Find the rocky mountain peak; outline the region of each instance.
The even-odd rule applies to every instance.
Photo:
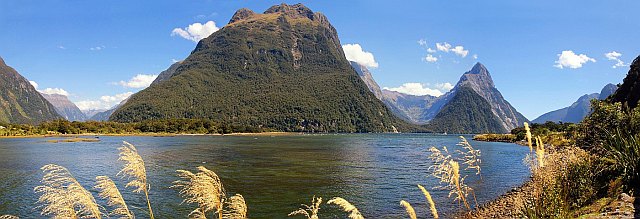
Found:
[[[237,10],[232,17],[229,22],[229,24],[241,20],[248,18],[256,14],[255,12],[247,8],[242,8],[238,10]]]
[[[601,90],[601,91],[598,98],[599,100],[603,100],[607,98],[614,93],[618,89],[617,85],[611,84],[612,83],[608,84]]]
[[[486,67],[482,64],[478,62],[473,67],[470,71],[464,73],[461,77],[459,82],[457,86],[463,86],[461,85],[471,84],[475,88],[494,88],[495,86],[490,74]]]
[[[264,12],[264,14],[281,13],[291,18],[299,18],[304,17],[308,18],[312,20],[314,19],[314,12],[310,9],[300,3],[293,5],[289,5],[285,3],[283,3],[279,5],[275,5],[271,7]]]
[[[0,66],[6,66],[6,65],[3,59],[2,58],[1,56],[0,59]]]
[[[627,105],[632,108],[634,108],[637,106],[640,99],[640,56],[638,56],[632,63],[629,71],[623,82],[617,91],[611,97],[611,101],[616,102],[620,102]]]

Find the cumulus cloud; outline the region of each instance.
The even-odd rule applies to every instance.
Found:
[[[416,42],[421,46],[426,46],[427,45],[427,41],[423,39],[421,39]]]
[[[207,37],[221,28],[217,27],[214,21],[209,21],[204,24],[198,23],[198,22],[191,24],[187,27],[183,28],[176,28],[172,30],[171,36],[176,36],[176,35],[181,37],[192,41],[197,42]]]
[[[131,88],[145,88],[151,85],[152,82],[156,79],[158,75],[151,75],[139,74],[127,81],[122,81],[118,82],[118,84],[124,87]]]
[[[622,54],[615,51],[611,51],[613,52],[606,53],[605,56],[608,60],[616,61],[616,64],[611,67],[613,68],[624,67],[625,65],[625,63],[619,58],[623,55]]]
[[[374,57],[372,53],[363,50],[361,46],[358,44],[344,44],[346,45],[342,45],[343,50],[345,54],[347,60],[359,63],[360,64],[370,68],[376,68],[378,67],[378,63],[376,62]]]
[[[429,53],[433,53],[438,52],[436,50],[431,48],[427,48],[427,52]]]
[[[112,96],[108,96],[108,95],[103,96],[98,100],[88,100],[75,102],[75,103],[81,111],[82,110],[107,110],[118,104],[129,97],[134,93],[132,92],[127,92],[125,93],[117,94]]]
[[[464,58],[465,57],[469,54],[469,50],[467,50],[461,45],[453,46],[450,44],[446,42],[442,42],[444,43],[436,43],[436,46],[437,51],[441,51],[444,52],[448,53],[451,52],[459,56]],[[430,49],[429,47],[428,52],[433,53],[437,52],[436,51],[436,50]]]
[[[39,87],[38,83],[37,83],[34,81],[29,81],[32,86],[36,89],[38,89],[38,85]]]
[[[464,49],[464,47],[462,46],[457,46],[453,47],[450,51],[464,58],[465,57],[468,55],[469,51]]]
[[[45,89],[38,92],[40,92],[44,94],[50,94],[48,95],[56,94],[66,96],[70,95],[69,94],[69,93],[63,89],[59,88],[47,88]]]
[[[448,43],[444,42],[445,43],[436,43],[436,47],[438,51],[449,52],[452,46]]]
[[[421,96],[428,95],[437,97],[442,95],[446,92],[452,89],[454,86],[449,83],[439,83],[432,87],[429,87],[429,84],[415,83],[405,83],[400,86],[393,88],[385,87],[382,89],[413,95],[417,96]]]
[[[424,57],[424,61],[431,62],[431,63],[439,61],[438,60],[438,58],[433,56],[434,55],[429,54],[428,53],[426,57]]]
[[[562,53],[557,55],[559,59],[554,62],[557,63],[553,66],[561,69],[565,68],[569,68],[574,69],[581,68],[585,63],[590,62],[596,62],[596,60],[587,56],[588,55],[582,54],[575,54],[573,51],[569,50],[564,50],[566,51],[562,51]]]

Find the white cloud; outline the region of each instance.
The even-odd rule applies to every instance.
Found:
[[[424,61],[431,62],[429,63],[437,62],[438,60],[438,58],[431,55],[432,54],[428,54],[426,55],[428,56],[424,57]]]
[[[214,21],[209,21],[204,24],[198,23],[198,22],[191,24],[187,27],[183,28],[176,28],[172,30],[171,36],[177,35],[184,38],[192,41],[197,42],[207,37],[221,28],[217,27]]]
[[[398,87],[393,88],[385,87],[382,89],[413,95],[417,96],[421,96],[428,95],[437,97],[442,95],[446,92],[452,89],[454,87],[449,83],[439,83],[432,87],[431,88],[424,84],[420,83],[405,83]]]
[[[574,53],[574,52],[570,50],[565,50],[567,51],[562,51],[562,53],[557,55],[559,60],[555,61],[556,64],[553,66],[562,69],[566,67],[573,69],[581,68],[584,64],[590,61],[592,62],[596,62],[596,60],[592,58],[591,58],[584,54],[580,54],[578,55]]]
[[[70,95],[69,94],[69,93],[63,89],[59,88],[46,88],[46,89],[39,91],[42,93],[52,95],[52,94],[56,94],[66,96]]]
[[[65,47],[61,45],[60,45],[56,48],[64,50],[67,48]]]
[[[473,57],[474,59],[478,59],[478,55],[476,54],[474,54]]]
[[[378,63],[376,62],[374,57],[372,53],[364,51],[360,45],[358,44],[344,44],[346,45],[342,45],[343,50],[345,54],[347,60],[351,61],[356,62],[367,67],[373,68],[377,68],[378,67]]]
[[[441,91],[447,92],[448,91],[449,91],[455,87],[450,83],[446,82],[447,83],[437,83],[435,86],[435,88]]]
[[[29,81],[32,86],[36,89],[38,89],[38,85],[39,87],[38,83],[37,83],[34,81]]]
[[[416,42],[421,46],[426,46],[427,45],[427,41],[423,39],[421,39]]]
[[[427,52],[429,53],[433,53],[438,52],[436,50],[431,48],[427,48]]]
[[[468,55],[469,51],[464,49],[464,47],[462,46],[456,46],[449,51],[451,51],[456,54],[464,58],[465,57]]]
[[[448,43],[444,42],[445,43],[436,43],[436,46],[437,50],[445,52],[449,52],[452,46]]]
[[[625,63],[619,58],[623,55],[622,54],[615,51],[611,51],[613,52],[606,53],[605,56],[608,60],[616,61],[616,64],[612,66],[612,68],[623,67],[625,66]]]
[[[105,46],[96,46],[98,47],[94,47],[88,48],[92,51],[98,51],[102,50],[106,48]]]
[[[134,93],[132,92],[127,92],[125,93],[117,94],[113,96],[103,96],[98,100],[88,100],[75,102],[75,103],[81,111],[82,110],[105,110],[109,109],[118,104],[125,99],[129,97]]]
[[[158,75],[152,75],[138,74],[132,78],[128,81],[122,81],[118,82],[118,84],[124,87],[131,88],[145,88],[151,85],[152,82],[156,79]]]

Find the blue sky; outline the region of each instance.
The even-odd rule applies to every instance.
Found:
[[[628,70],[628,65],[639,53],[640,23],[636,17],[640,2],[628,0],[594,1],[454,1],[378,1],[355,1],[301,1],[313,10],[323,12],[337,29],[343,45],[353,44],[349,53],[352,57],[370,66],[375,78],[381,86],[413,93],[446,92],[445,83],[455,84],[461,75],[479,61],[489,68],[497,87],[511,104],[531,120],[546,112],[567,106],[583,94],[599,92],[606,83],[620,83]],[[181,37],[179,32],[196,34],[223,27],[237,9],[245,7],[260,13],[280,1],[199,0],[187,1],[159,1],[27,0],[15,1],[0,1],[0,56],[24,76],[38,83],[38,89],[59,88],[67,92],[70,99],[85,108],[107,108],[131,93],[141,89],[157,74],[177,60],[184,59],[196,45],[194,41]],[[189,32],[188,26],[195,23],[205,24],[214,21],[199,32]],[[623,67],[612,68],[620,61]],[[291,4],[299,1],[284,1]],[[374,60],[366,56],[369,52]]]

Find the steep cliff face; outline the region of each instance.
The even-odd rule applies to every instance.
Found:
[[[11,123],[36,124],[42,122],[61,118],[56,111],[54,106],[50,103],[31,85],[27,79],[22,76],[14,69],[5,64],[4,60],[0,57],[0,122]]]
[[[379,99],[382,100],[383,96],[383,95],[382,91],[377,83],[374,79],[373,76],[366,66],[357,63],[352,61],[350,61],[351,66],[353,67],[356,72],[367,86],[372,93]]]
[[[207,118],[227,124],[256,126],[285,131],[293,131],[384,132],[406,124],[392,115],[382,102],[376,98],[346,59],[336,31],[323,14],[312,11],[301,4],[292,5],[283,4],[272,7],[260,14],[244,9],[239,10],[226,26],[199,42],[193,51],[167,79],[133,95],[129,101],[114,112],[110,119],[117,121],[139,121],[149,119],[176,118]]]
[[[41,95],[51,103],[55,108],[57,113],[67,120],[72,121],[85,121],[87,118],[85,114],[72,102],[66,96],[58,94],[47,94],[41,93]]]
[[[623,82],[615,93],[611,96],[610,100],[614,102],[620,102],[632,108],[636,108],[640,99],[640,56],[638,56],[632,63],[629,71]]]

